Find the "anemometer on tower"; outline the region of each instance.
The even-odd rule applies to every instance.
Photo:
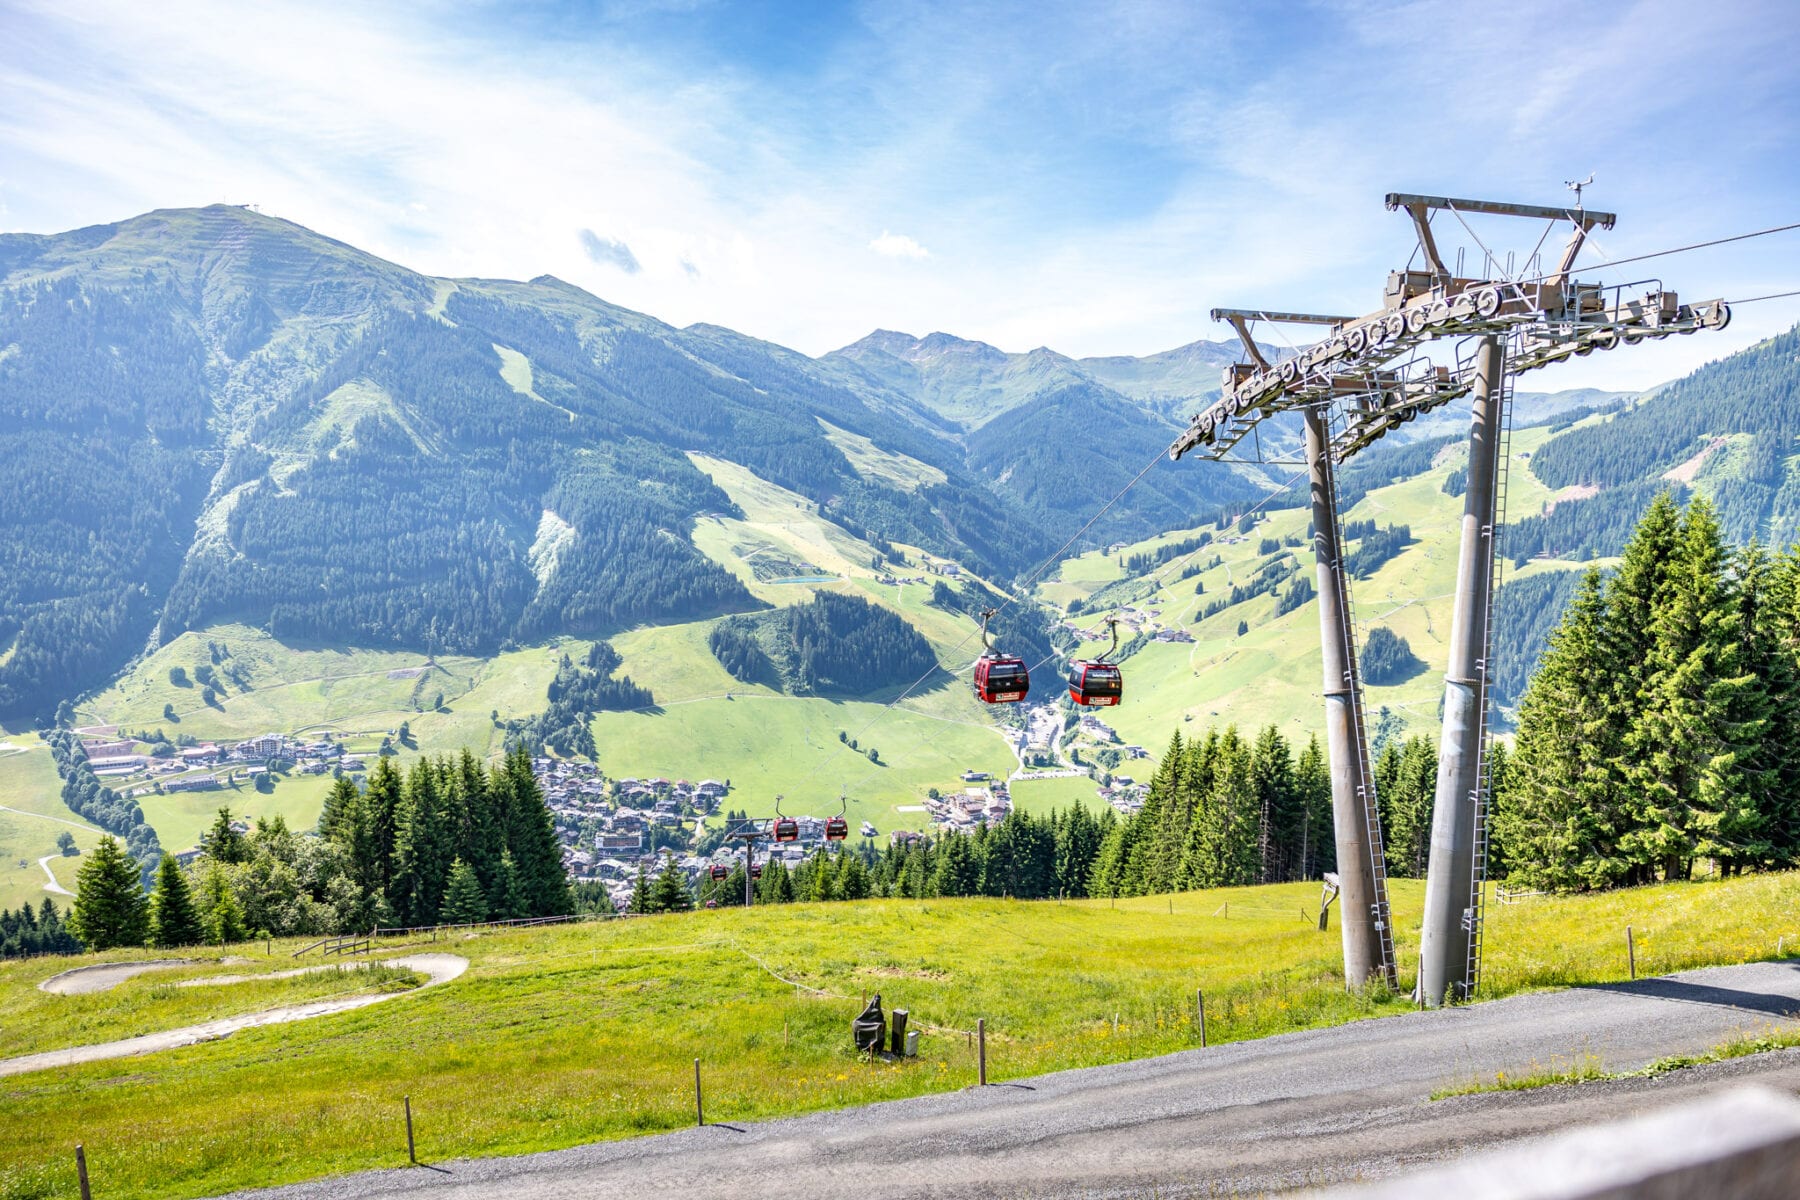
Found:
[[[1380,824],[1364,720],[1349,579],[1343,567],[1335,468],[1404,423],[1463,396],[1473,394],[1468,466],[1421,948],[1419,994],[1429,1004],[1470,997],[1478,985],[1490,783],[1487,747],[1491,705],[1492,613],[1507,471],[1511,380],[1524,371],[1642,340],[1726,327],[1731,311],[1721,299],[1686,305],[1657,279],[1608,286],[1574,279],[1575,262],[1592,229],[1612,229],[1616,215],[1582,207],[1590,177],[1566,184],[1576,194],[1574,207],[1539,206],[1401,193],[1388,194],[1386,207],[1409,215],[1418,241],[1407,267],[1389,274],[1381,308],[1360,318],[1223,307],[1211,315],[1230,324],[1243,342],[1244,361],[1224,369],[1221,397],[1174,442],[1168,455],[1224,459],[1266,419],[1297,412],[1304,426],[1314,536],[1346,979],[1353,988],[1378,975],[1393,987],[1397,980]],[[1549,221],[1539,246],[1564,222],[1571,230],[1554,265],[1545,270],[1535,250],[1520,264],[1485,247],[1468,222],[1473,215]],[[1272,362],[1252,336],[1255,322],[1324,326],[1322,340]],[[1479,269],[1471,275],[1445,261],[1433,231],[1433,219],[1447,212],[1482,252]],[[1433,357],[1438,341],[1453,338],[1453,355]]]

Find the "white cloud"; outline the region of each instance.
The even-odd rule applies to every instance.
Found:
[[[698,66],[634,35],[526,37],[504,11],[280,0],[252,6],[200,0],[0,0],[0,222],[48,233],[169,206],[245,201],[429,274],[527,278],[547,272],[676,325],[705,320],[818,354],[880,327],[947,330],[1015,350],[1045,344],[1069,354],[1146,353],[1228,333],[1205,317],[1213,304],[1365,312],[1411,245],[1406,222],[1379,203],[1390,188],[1536,201],[1563,196],[1561,180],[1598,169],[1589,204],[1622,213],[1605,249],[1616,258],[1781,221],[1794,193],[1793,23],[1724,5],[1638,4],[1630,38],[1598,39],[1579,55],[1549,53],[1568,39],[1563,7],[1523,0],[1500,15],[1433,1],[1313,9],[1317,21],[1271,57],[1257,6],[1141,3],[1090,14],[1083,5],[1016,11],[915,0],[863,10],[869,25],[813,47],[817,60],[771,79],[722,52]],[[1561,368],[1597,385],[1651,383],[1793,317],[1775,301],[1747,309],[1727,333],[1595,357]],[[1756,294],[1745,278],[1787,279],[1800,270],[1800,239],[1645,265],[1688,296]],[[1425,107],[1394,98],[1391,71],[1453,34],[1463,78],[1518,78],[1514,89],[1447,88]],[[1691,36],[1713,57],[1738,44],[1732,71],[1701,86],[1679,50]],[[1559,118],[1573,97],[1620,94],[1603,121]],[[641,269],[582,246],[581,229],[616,243]],[[1655,113],[1642,120],[1643,78],[1657,81]]]
[[[869,249],[884,257],[920,260],[930,257],[929,251],[914,239],[909,236],[897,234],[884,230],[882,234],[871,241],[868,245]]]

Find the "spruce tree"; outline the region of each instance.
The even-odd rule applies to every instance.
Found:
[[[442,905],[451,860],[447,853],[449,838],[439,792],[437,775],[425,760],[417,760],[406,776],[398,819],[390,899],[407,925],[421,926],[434,923]]]
[[[1627,819],[1614,765],[1621,750],[1622,725],[1607,626],[1614,610],[1598,569],[1589,569],[1541,657],[1520,705],[1515,746],[1504,788],[1497,793],[1492,817],[1496,835],[1506,848],[1509,877],[1531,887],[1555,890],[1586,890],[1606,887],[1625,879],[1632,868],[1620,845]]]
[[[651,895],[647,864],[645,860],[640,859],[638,871],[628,909],[633,915],[648,915],[654,911]]]
[[[339,776],[328,790],[316,828],[318,835],[329,841],[343,841],[350,822],[350,811],[358,799],[358,790],[353,780],[347,776]]]
[[[376,876],[375,889],[383,892],[392,902],[393,892],[392,881],[403,791],[403,781],[391,758],[381,756],[370,773],[363,795],[368,840]]]
[[[530,752],[522,743],[514,751],[504,769],[510,780],[515,840],[511,845],[533,916],[563,915],[574,911],[574,901],[552,817],[533,771]]]
[[[205,935],[188,882],[174,855],[165,855],[158,866],[155,886],[149,901],[148,941],[157,948],[175,948],[200,944]]]
[[[68,928],[92,951],[144,945],[148,931],[148,903],[141,886],[139,865],[112,836],[105,834],[77,871],[77,889]]]
[[[1297,798],[1294,786],[1292,757],[1287,743],[1275,726],[1268,726],[1259,736],[1253,748],[1252,779],[1258,806],[1258,883],[1284,882],[1289,876],[1291,852],[1290,847],[1297,825]]]
[[[207,942],[220,946],[244,940],[247,935],[242,908],[234,892],[229,874],[223,863],[208,859],[205,864],[197,892],[197,906]]]
[[[232,817],[229,807],[220,807],[208,833],[202,836],[201,847],[206,856],[217,862],[231,864],[243,862],[248,858],[249,852],[243,836],[232,827]]]
[[[663,868],[656,879],[650,897],[651,911],[659,913],[685,912],[693,908],[693,899],[688,889],[685,876],[672,854],[667,854]]]
[[[821,847],[814,855],[811,861],[812,870],[808,890],[808,899],[819,902],[832,901],[840,898],[837,891],[837,868],[830,855]]]
[[[449,874],[441,911],[438,916],[438,922],[444,924],[472,924],[486,921],[488,914],[487,901],[474,868],[458,857],[453,863]]]
[[[1721,825],[1730,822],[1735,793],[1742,791],[1738,765],[1751,751],[1743,735],[1759,733],[1761,724],[1735,731],[1729,718],[1733,701],[1754,682],[1738,671],[1732,632],[1735,607],[1721,577],[1725,550],[1709,502],[1698,496],[1688,507],[1652,623],[1653,640],[1635,717],[1626,735],[1631,827],[1621,845],[1640,868],[1659,871],[1664,880],[1687,878],[1695,853],[1720,848]]]
[[[837,882],[837,890],[840,898],[846,900],[859,900],[867,898],[871,893],[871,880],[859,854],[851,851],[839,855],[840,863]],[[741,896],[741,878],[739,882]]]
[[[1300,797],[1299,878],[1313,879],[1336,868],[1336,848],[1329,763],[1315,734],[1298,758],[1295,774],[1295,787]]]

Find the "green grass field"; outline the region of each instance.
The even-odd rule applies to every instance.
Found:
[[[52,855],[49,865],[62,886],[73,891],[79,857],[62,858],[56,843],[58,835],[67,829],[74,837],[78,847],[85,852],[96,846],[102,831],[70,811],[60,798],[60,784],[49,752],[35,735],[13,733],[0,739],[14,750],[0,750],[0,806],[9,811],[0,811],[0,908],[15,908],[22,904],[38,905],[49,894],[45,889],[48,880],[38,860]],[[58,896],[57,901],[66,905],[68,898]]]
[[[460,980],[379,1006],[142,1057],[14,1076],[0,1094],[0,1198],[72,1196],[71,1145],[85,1143],[98,1196],[191,1196],[405,1162],[400,1097],[412,1097],[423,1160],[514,1153],[678,1128],[692,1121],[691,1060],[702,1058],[712,1119],[746,1120],[966,1087],[975,1075],[965,1031],[986,1017],[993,1080],[1140,1057],[1193,1046],[1193,989],[1206,991],[1210,1040],[1228,1041],[1400,1011],[1405,997],[1347,995],[1340,984],[1338,932],[1318,933],[1306,912],[1319,896],[1316,883],[1105,902],[890,901],[713,912],[464,937],[435,947],[467,955],[473,966]],[[1800,877],[1789,873],[1491,907],[1484,995],[1625,978],[1624,924],[1638,930],[1639,974],[1772,957],[1779,937],[1800,938]],[[909,1011],[924,1034],[920,1059],[868,1066],[849,1050],[848,1023],[869,991]],[[173,1022],[141,976],[80,1016],[82,1037],[101,1040]],[[46,1003],[35,983],[82,960],[41,960],[0,965],[0,1011],[14,1013]],[[1422,888],[1397,880],[1393,897],[1408,985]],[[203,1004],[237,1005],[241,998],[212,994]],[[184,1007],[180,1020],[218,1014]]]
[[[1015,809],[1035,815],[1046,815],[1054,811],[1068,809],[1079,802],[1097,814],[1104,806],[1097,796],[1097,785],[1092,779],[1081,777],[1015,781],[1008,785]]]

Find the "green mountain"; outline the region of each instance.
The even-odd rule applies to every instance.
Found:
[[[1055,364],[1008,391],[1041,423],[981,438],[909,388],[845,360],[823,362],[710,325],[676,329],[545,276],[528,282],[431,279],[286,222],[237,207],[163,211],[55,236],[0,236],[0,556],[0,718],[46,717],[59,701],[97,685],[145,648],[223,621],[244,621],[288,640],[477,653],[559,633],[594,637],[647,621],[679,621],[761,607],[742,582],[692,544],[696,519],[737,510],[689,456],[700,454],[747,468],[852,533],[913,545],[1006,581],[1040,560],[1063,539],[1062,522],[1173,436],[1173,424],[1089,381],[1074,393]],[[1223,472],[1175,473],[1108,518],[1105,536],[1137,536],[1245,494],[1245,481]]]

